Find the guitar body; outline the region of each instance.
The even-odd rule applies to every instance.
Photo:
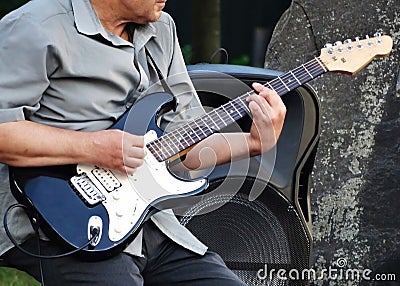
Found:
[[[167,163],[157,161],[148,150],[143,166],[142,164],[132,176],[90,165],[69,165],[61,166],[20,168],[10,167],[10,182],[12,191],[17,200],[39,215],[40,225],[48,235],[60,239],[76,250],[90,240],[93,227],[100,230],[99,238],[89,246],[82,250],[85,254],[89,253],[95,258],[121,251],[137,234],[143,222],[165,205],[169,205],[169,201],[177,201],[182,198],[199,193],[207,187],[208,183],[206,179],[201,179],[192,181],[180,179],[168,171]],[[138,135],[145,135],[145,143],[160,137],[164,133],[156,124],[158,116],[164,111],[171,108],[174,102],[173,98],[168,93],[156,93],[145,97],[134,105],[112,128],[120,129]]]

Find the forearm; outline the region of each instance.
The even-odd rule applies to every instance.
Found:
[[[249,133],[224,133],[222,134],[215,134],[202,141],[199,143],[187,153],[185,160],[183,162],[184,167],[192,170],[208,168],[236,160],[245,158],[251,156],[258,155],[257,151],[252,148],[249,143]]]
[[[90,134],[87,132],[81,132],[56,128],[28,121],[17,121],[0,124],[0,162],[14,166],[36,166],[53,165],[68,164],[80,162],[91,161],[90,157],[87,151],[90,147]]]

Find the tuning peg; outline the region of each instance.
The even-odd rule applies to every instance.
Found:
[[[327,49],[329,54],[332,54],[333,53],[333,49],[332,46],[334,46],[330,43],[326,43],[324,46],[324,48],[326,48]]]
[[[367,42],[367,46],[371,47],[373,44],[371,40],[370,39],[369,35],[366,35],[365,37],[368,41]]]
[[[355,38],[357,43],[356,46],[357,48],[361,49],[362,47],[362,45],[360,41],[359,37],[357,37]]]
[[[381,33],[377,32],[374,34],[374,37],[378,38],[377,39],[377,44],[381,44],[382,42]]]
[[[344,44],[340,41],[336,41],[334,44],[334,46],[337,46],[337,50],[340,52],[344,51],[343,50],[342,44]]]
[[[347,48],[349,51],[353,49],[352,42],[352,40],[350,39],[346,39],[344,42],[345,45],[346,43],[347,47]]]

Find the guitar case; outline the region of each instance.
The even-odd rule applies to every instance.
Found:
[[[306,84],[282,96],[287,109],[287,114],[282,132],[275,148],[263,155],[230,163],[204,171],[191,173],[191,177],[202,176],[208,177],[210,186],[199,202],[192,206],[175,210],[182,224],[186,225],[190,230],[212,250],[220,254],[227,265],[248,285],[309,285],[309,279],[303,270],[311,269],[310,255],[312,246],[311,215],[310,203],[311,175],[321,130],[320,124],[321,120],[319,100],[315,91]],[[265,83],[281,74],[280,72],[261,68],[219,64],[199,64],[188,66],[189,73],[204,108],[208,111],[248,91],[253,82]],[[226,130],[226,132],[249,131],[251,124],[251,116],[246,116],[239,121],[237,125]]]

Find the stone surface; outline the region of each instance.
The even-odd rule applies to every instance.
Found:
[[[376,59],[355,76],[344,75],[337,73],[328,73],[310,83],[321,99],[322,121],[322,132],[313,175],[312,208],[314,245],[313,250],[313,268],[320,271],[330,266],[340,269],[337,265],[338,259],[347,263],[342,269],[370,269],[376,273],[387,273],[400,270],[400,83],[399,62],[400,47],[400,0],[352,0],[301,0],[293,1],[290,7],[284,14],[276,27],[266,55],[265,68],[287,71],[319,55],[319,51],[326,43],[373,34],[377,32],[391,36],[394,41],[394,46],[390,56],[382,59]],[[330,279],[313,281],[314,285],[359,285],[356,280]],[[361,285],[373,285],[363,280]],[[400,282],[400,272],[396,279]]]

